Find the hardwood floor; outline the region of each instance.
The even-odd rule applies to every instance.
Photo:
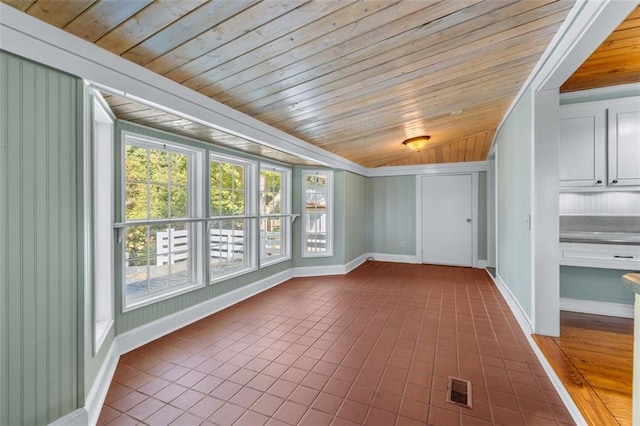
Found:
[[[535,335],[533,337],[560,378],[585,418],[591,425],[632,425],[632,372],[633,350],[633,320],[629,319],[568,312],[561,312],[561,334],[559,338]]]

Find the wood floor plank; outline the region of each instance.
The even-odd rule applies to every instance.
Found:
[[[562,351],[553,338],[545,336],[533,335],[535,341],[549,362],[589,424],[603,426],[619,424],[616,419],[596,393],[592,387],[588,385],[587,381],[577,368],[571,361]]]
[[[597,394],[614,416],[620,425],[631,426],[632,424],[632,416],[631,395],[602,388],[594,388]]]

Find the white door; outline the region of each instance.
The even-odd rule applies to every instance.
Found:
[[[422,259],[422,263],[468,266],[473,266],[473,253],[472,246],[473,242],[472,205],[472,175],[466,174],[464,175],[452,175],[426,176],[422,178]]]

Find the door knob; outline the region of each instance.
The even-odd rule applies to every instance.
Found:
[[[466,221],[467,223],[471,223],[472,219],[471,221],[471,218],[467,218]]]
[[[596,184],[601,184],[604,182],[601,180],[597,180]]]
[[[615,184],[619,183],[618,182],[618,181],[619,180],[615,179],[610,183]]]

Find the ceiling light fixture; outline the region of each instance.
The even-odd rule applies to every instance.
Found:
[[[450,114],[451,115],[458,115],[462,113],[464,111],[462,110],[453,110],[455,111],[451,111]]]
[[[428,142],[431,137],[427,135],[423,136],[420,136],[407,139],[401,143],[404,145],[415,151],[419,151],[426,147],[426,146]]]

